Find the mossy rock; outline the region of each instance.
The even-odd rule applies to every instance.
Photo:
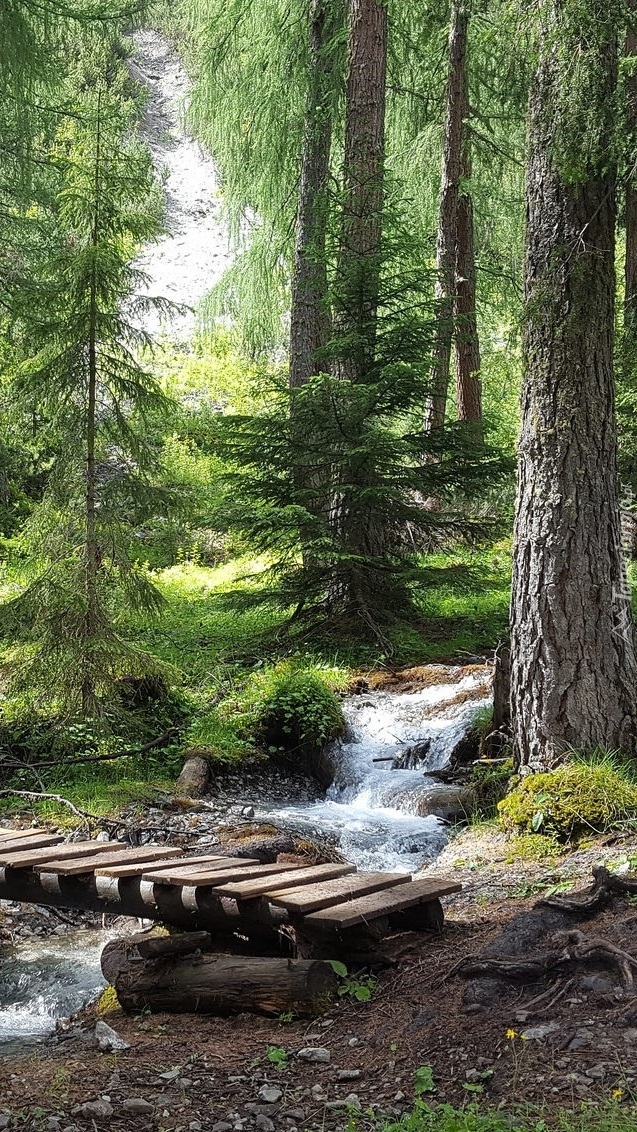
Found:
[[[570,762],[550,772],[534,774],[524,778],[498,805],[500,820],[505,829],[517,832],[550,834],[564,841],[586,834],[606,831],[623,823],[637,818],[637,782],[633,780],[628,770],[610,757],[596,762]]]

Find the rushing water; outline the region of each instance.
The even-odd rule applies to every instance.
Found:
[[[110,936],[102,932],[85,930],[74,932],[68,936],[21,942],[18,949],[3,953],[0,959],[0,1057],[24,1051],[24,1047],[45,1039],[54,1031],[58,1022],[68,1017],[94,999],[105,985],[100,966],[101,951]]]
[[[344,704],[347,727],[345,739],[334,745],[329,755],[337,773],[324,801],[254,810],[258,818],[277,821],[308,836],[332,839],[347,859],[364,869],[388,871],[412,871],[439,852],[447,839],[446,824],[431,816],[421,816],[427,792],[436,782],[427,772],[442,769],[459,740],[464,736],[477,712],[489,704],[491,696],[488,672],[482,667],[460,677],[462,669],[447,668],[448,681],[428,686],[419,691],[400,694],[379,691],[349,698]],[[422,766],[416,769],[394,770],[390,757],[428,739],[429,748]]]

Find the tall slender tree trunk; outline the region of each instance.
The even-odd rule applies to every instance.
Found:
[[[538,65],[530,100],[527,206],[525,378],[523,387],[512,601],[511,679],[512,719],[517,764],[523,773],[548,769],[563,757],[567,747],[634,750],[637,733],[637,675],[630,604],[622,559],[617,492],[613,365],[615,186],[609,159],[616,78],[618,5],[611,2],[602,15],[593,0],[580,1],[576,18],[571,0],[553,0],[545,9]],[[568,66],[586,53],[579,72],[587,77],[586,91],[574,92]]]
[[[476,312],[476,279],[473,204],[471,193],[463,184],[470,180],[472,171],[470,134],[468,121],[469,115],[468,88],[465,74],[465,109],[463,116],[462,154],[460,175],[461,181],[458,197],[454,321],[454,348],[456,383],[457,416],[459,421],[470,422],[477,432],[481,431],[480,426],[482,418],[481,360]]]
[[[344,160],[345,178],[343,216],[339,253],[337,331],[343,342],[347,342],[338,366],[340,375],[356,382],[364,382],[370,367],[374,363],[382,228],[385,128],[387,35],[387,7],[378,0],[349,0],[348,63]]]
[[[374,380],[384,194],[385,108],[386,102],[387,8],[381,0],[349,0],[348,21],[348,63],[344,159],[344,200],[335,291],[335,336],[341,344],[335,370],[340,378],[359,386]],[[328,600],[333,609],[355,612],[377,633],[371,606],[378,605],[377,574],[368,564],[384,556],[386,529],[374,511],[367,488],[373,481],[372,458],[365,443],[366,418],[349,421],[348,453],[340,472],[341,484],[332,501],[332,525],[337,539],[346,551],[349,564],[333,581]]]
[[[425,428],[427,432],[443,427],[448,393],[456,292],[456,254],[458,234],[458,202],[463,144],[463,120],[467,112],[466,65],[468,14],[462,0],[452,0],[450,29],[448,44],[449,59],[447,84],[436,257],[437,280],[436,285],[437,317],[430,390],[425,407]]]
[[[302,386],[316,373],[318,356],[329,335],[330,319],[327,303],[326,224],[327,220],[326,194],[329,172],[332,131],[332,105],[333,69],[331,57],[325,49],[330,29],[330,0],[310,0],[310,75],[302,151],[292,286],[290,330],[290,387],[295,388]]]
[[[86,451],[85,480],[85,593],[86,610],[84,622],[85,670],[81,690],[83,714],[91,714],[95,704],[95,685],[92,663],[89,659],[91,652],[91,643],[96,637],[99,619],[98,577],[100,559],[97,532],[96,453],[96,427],[98,371],[97,360],[97,266],[95,260],[99,240],[100,214],[101,142],[100,116],[101,112],[100,97],[98,92],[93,216],[91,247],[94,256],[90,278],[90,311],[89,320],[87,394],[85,428]]]

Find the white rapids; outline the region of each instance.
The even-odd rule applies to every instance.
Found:
[[[59,1022],[73,1014],[95,998],[106,985],[101,972],[100,958],[103,947],[111,936],[99,931],[81,930],[66,936],[21,942],[16,950],[3,951],[0,961],[0,1056],[7,1056],[23,1051],[24,1047],[44,1040],[54,1032]]]
[[[174,303],[186,305],[189,309],[163,319],[151,310],[144,318],[145,328],[152,336],[161,333],[188,346],[195,328],[195,308],[219,279],[232,260],[226,227],[222,220],[218,173],[212,158],[184,125],[189,89],[187,76],[176,52],[160,33],[152,29],[143,29],[134,34],[134,53],[129,63],[130,74],[147,88],[148,96],[139,134],[150,148],[158,177],[165,194],[164,222],[166,230],[159,242],[147,248],[137,263],[148,279],[140,294],[168,299]]]
[[[490,676],[482,666],[457,679],[461,670],[447,667],[449,682],[430,685],[419,691],[399,694],[377,691],[348,698],[343,705],[347,723],[346,736],[328,751],[337,773],[325,800],[297,806],[293,804],[264,809],[255,804],[255,815],[260,821],[268,818],[301,833],[334,841],[345,858],[362,869],[411,872],[439,853],[447,839],[447,825],[434,816],[418,816],[423,796],[436,782],[426,772],[443,769],[458,741],[465,735],[477,713],[491,704]],[[391,761],[373,761],[398,755],[404,748],[430,739],[429,751],[419,769],[394,770]],[[468,701],[457,702],[462,693],[476,695]]]

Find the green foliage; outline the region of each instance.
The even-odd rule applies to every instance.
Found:
[[[419,1097],[428,1093],[434,1092],[436,1088],[433,1070],[431,1066],[426,1065],[418,1068],[414,1074],[414,1096]]]
[[[536,834],[545,833],[562,840],[608,830],[637,819],[637,783],[631,766],[612,753],[594,752],[588,758],[571,761],[551,772],[534,774],[522,779],[514,789],[498,806],[501,822],[506,829]]]
[[[485,819],[496,816],[499,804],[505,797],[510,786],[513,772],[513,761],[508,759],[503,763],[486,763],[473,766],[470,782],[474,804],[474,812],[476,816]]]
[[[328,960],[330,966],[339,979],[338,995],[350,997],[359,1002],[366,1002],[370,1001],[377,984],[377,980],[374,976],[363,973],[352,975],[348,972],[346,965],[340,961],[334,960]]]
[[[289,1056],[286,1050],[282,1047],[273,1045],[269,1045],[266,1054],[268,1062],[280,1070],[286,1070],[289,1066]]]

